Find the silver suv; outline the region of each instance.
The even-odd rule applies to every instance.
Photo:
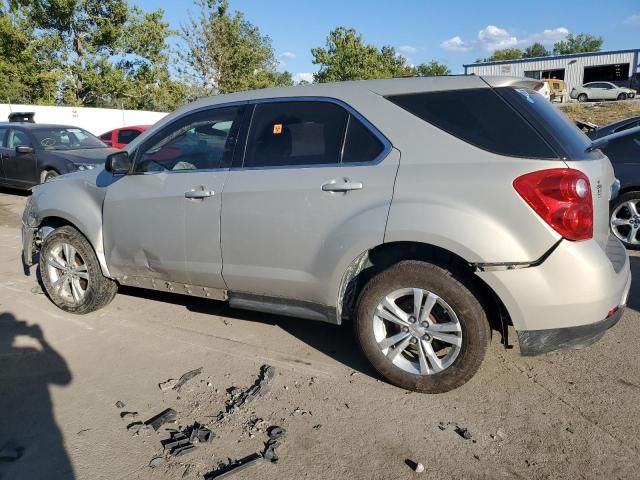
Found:
[[[395,79],[316,85],[224,95],[201,100],[166,117],[123,150],[108,157],[105,169],[69,174],[34,189],[23,218],[23,258],[28,265],[37,251],[45,291],[55,304],[69,313],[88,313],[109,304],[120,284],[227,301],[231,306],[340,324],[350,319],[365,356],[382,376],[403,388],[425,392],[445,392],[468,381],[480,367],[494,329],[501,333],[505,343],[510,323],[518,333],[521,354],[530,355],[593,343],[622,316],[631,280],[627,253],[608,228],[608,201],[615,181],[609,160],[553,106],[532,90],[538,82],[520,78],[462,76],[456,77]]]

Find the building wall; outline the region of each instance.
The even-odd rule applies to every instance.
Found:
[[[97,108],[44,106],[13,104],[0,104],[0,121],[7,121],[9,113],[16,112],[35,112],[35,123],[41,123],[62,124],[80,127],[94,134],[99,135],[115,128],[126,126],[154,124],[167,114],[160,112],[109,109]]]
[[[572,57],[551,57],[511,63],[501,62],[492,64],[466,65],[466,74],[525,76],[524,72],[532,70],[548,70],[565,69],[565,82],[569,93],[573,87],[582,85],[583,79],[584,67],[626,63],[630,63],[630,76],[637,71],[638,56],[637,52],[618,53],[614,52],[593,55]]]

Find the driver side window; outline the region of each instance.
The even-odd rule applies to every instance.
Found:
[[[136,173],[173,170],[207,170],[221,168],[226,165],[230,165],[242,111],[244,107],[239,106],[212,109],[187,116],[174,122],[149,139],[141,148],[134,169]]]

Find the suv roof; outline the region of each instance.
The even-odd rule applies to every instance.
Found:
[[[26,129],[35,130],[45,128],[82,128],[77,126],[54,124],[48,124],[28,122],[11,122],[5,121],[0,123],[0,127],[11,126],[19,126]]]

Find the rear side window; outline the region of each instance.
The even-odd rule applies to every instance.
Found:
[[[387,99],[425,121],[472,145],[497,154],[530,158],[553,158],[558,156],[529,123],[491,88],[477,89],[457,90],[388,96]]]
[[[597,151],[587,152],[587,148],[591,142],[587,136],[583,133],[556,107],[550,102],[539,95],[527,89],[503,87],[495,89],[496,93],[501,96],[507,101],[524,117],[534,125],[536,129],[560,156],[570,160],[592,159],[600,158],[601,154]]]
[[[127,130],[122,130],[118,132],[117,137],[117,143],[127,144],[131,142],[141,134],[141,132],[137,130],[129,129]]]
[[[298,102],[285,102],[263,103],[256,105],[248,140],[243,167],[292,166],[340,163],[341,152],[348,114],[344,109],[334,103],[300,101]]]
[[[99,137],[101,140],[110,141],[111,141],[112,137],[112,133],[110,132],[104,134]]]
[[[354,116],[349,117],[342,161],[344,163],[368,162],[375,159],[381,154],[384,149],[384,145],[373,133],[370,129],[366,127]]]
[[[8,129],[6,128],[0,128],[0,146],[1,148],[5,148],[7,147],[6,142],[6,138]]]

